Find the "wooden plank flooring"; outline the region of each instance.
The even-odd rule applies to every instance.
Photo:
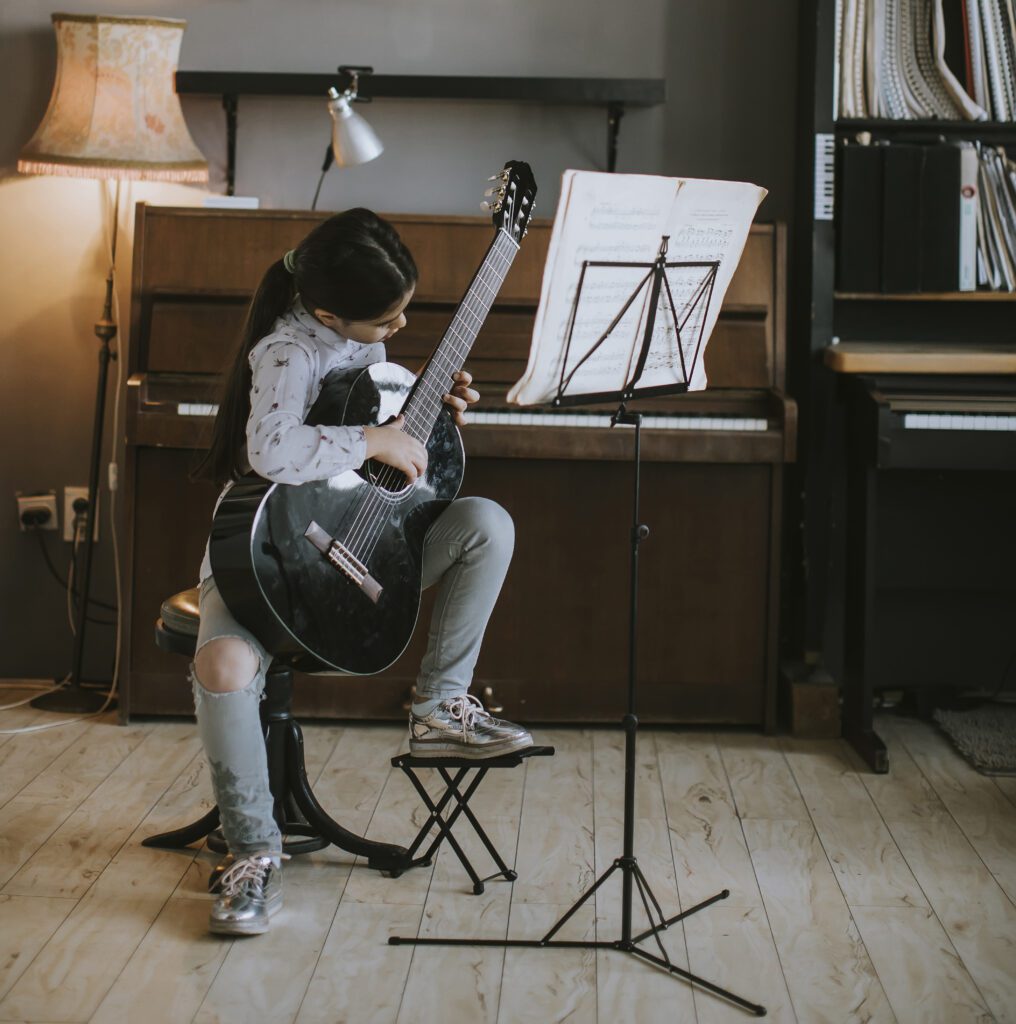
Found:
[[[387,946],[389,935],[538,938],[622,852],[623,740],[618,730],[538,729],[538,740],[556,745],[557,756],[489,775],[471,805],[519,879],[490,882],[478,897],[452,851],[443,846],[434,864],[390,880],[334,848],[286,864],[286,905],[267,936],[229,941],[208,935],[205,879],[216,857],[207,850],[154,851],[139,845],[144,836],[190,821],[209,807],[207,778],[194,728],[186,723],[144,723],[121,729],[109,716],[42,733],[0,737],[0,1021],[355,1024],[444,1024],[733,1022],[751,1019],[745,1012],[617,951]],[[846,744],[726,733],[645,729],[639,736],[636,785],[637,859],[666,915],[674,915],[725,888],[731,896],[671,928],[661,937],[672,962],[767,1006],[772,1022],[1016,1022],[1016,783],[977,775],[928,724],[886,717],[877,726],[889,745],[891,772],[881,777],[866,773]],[[306,729],[308,770],[321,803],[347,826],[387,841],[408,842],[426,815],[407,778],[387,766],[406,738],[397,726],[311,726]],[[567,922],[559,938],[614,940],[620,932],[620,877],[615,875]],[[482,875],[495,869],[464,820],[455,832]],[[39,722],[39,713],[21,709],[0,713],[0,729]],[[644,913],[636,895],[635,930],[643,929]],[[19,691],[3,686],[0,704],[16,699]]]

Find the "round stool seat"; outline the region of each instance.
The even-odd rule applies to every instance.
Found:
[[[166,629],[196,637],[199,630],[199,589],[195,587],[175,594],[164,601],[161,606],[161,619]]]
[[[197,587],[174,595],[164,601],[161,606],[161,616],[155,624],[155,636],[156,644],[161,650],[194,658],[200,620],[199,611],[199,592]]]

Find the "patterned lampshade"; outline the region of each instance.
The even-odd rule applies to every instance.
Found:
[[[52,96],[42,123],[20,154],[18,170],[24,173],[181,182],[207,182],[209,166],[189,134],[173,84],[185,21],[165,18],[55,14],[51,15],[57,39],[57,67]]]

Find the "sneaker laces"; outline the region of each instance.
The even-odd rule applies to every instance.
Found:
[[[246,883],[252,883],[258,891],[263,892],[265,877],[269,868],[273,865],[273,855],[257,854],[239,859],[223,872],[219,885],[219,896],[226,897],[236,895],[244,889]],[[289,859],[288,855],[282,854],[279,859]]]
[[[480,718],[489,718],[490,716],[479,699],[469,693],[459,696],[444,701],[451,717],[455,720],[461,721],[464,733],[470,731]]]

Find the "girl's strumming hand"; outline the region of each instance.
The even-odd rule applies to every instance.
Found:
[[[453,374],[454,385],[449,393],[443,396],[443,401],[453,409],[453,421],[460,426],[464,426],[466,422],[465,412],[468,406],[476,403],[480,397],[479,393],[471,387],[472,377],[469,372],[462,370]]]
[[[405,419],[404,415],[400,415],[391,422],[381,426],[364,428],[367,450],[367,456],[399,470],[405,475],[409,483],[414,483],[426,470],[428,459],[425,445],[404,431]]]

